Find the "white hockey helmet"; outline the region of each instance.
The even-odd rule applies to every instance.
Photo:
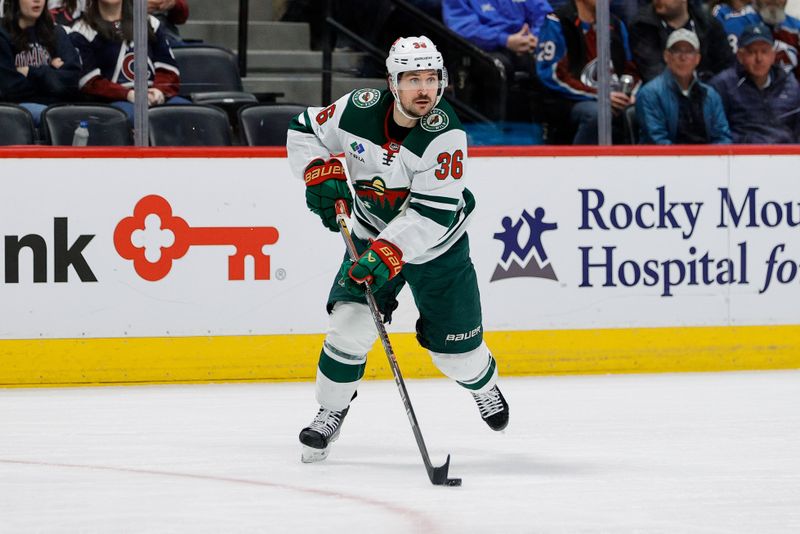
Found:
[[[442,54],[437,49],[435,44],[426,36],[406,37],[397,39],[391,47],[386,62],[386,66],[391,82],[390,88],[401,112],[403,111],[399,103],[397,90],[399,73],[422,70],[435,70],[439,79],[439,85],[434,107],[438,104],[448,83],[448,75],[444,63]]]

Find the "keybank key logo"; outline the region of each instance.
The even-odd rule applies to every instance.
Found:
[[[133,216],[122,219],[117,225],[114,232],[114,246],[121,257],[133,261],[135,272],[147,281],[159,281],[169,273],[173,261],[182,258],[191,246],[208,245],[234,245],[236,253],[228,258],[228,280],[244,280],[244,266],[247,255],[254,258],[256,280],[270,280],[270,256],[263,253],[263,246],[277,243],[279,234],[275,227],[190,227],[183,218],[173,216],[171,207],[167,200],[157,195],[149,195],[139,200],[135,206]]]
[[[546,231],[557,229],[557,223],[544,222],[545,210],[537,206],[532,217],[525,209],[515,223],[509,216],[504,217],[501,222],[503,229],[492,236],[503,243],[504,247],[500,262],[497,266],[489,282],[510,278],[521,277],[532,277],[558,280],[542,244],[542,234]],[[527,225],[527,240],[523,247],[520,243],[520,238],[523,230]]]

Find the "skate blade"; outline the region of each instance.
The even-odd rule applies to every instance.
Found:
[[[329,451],[329,447],[324,449],[320,449],[309,447],[305,445],[302,445],[301,461],[304,463],[314,463],[322,461],[326,459],[328,455]]]

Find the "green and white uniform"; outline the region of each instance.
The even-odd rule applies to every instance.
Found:
[[[429,350],[434,362],[441,371],[472,391],[483,392],[494,386],[497,375],[495,361],[483,342],[480,301],[474,269],[470,259],[466,230],[475,204],[473,196],[465,186],[468,170],[466,134],[451,107],[444,99],[412,128],[401,142],[390,138],[389,129],[395,99],[388,90],[360,89],[344,96],[326,108],[311,107],[292,121],[288,134],[287,149],[293,173],[301,179],[310,162],[343,153],[350,183],[354,191],[353,232],[360,253],[368,246],[368,239],[384,239],[401,250],[405,264],[399,275],[380,288],[375,296],[383,312],[389,315],[396,304],[395,297],[405,283],[409,283],[420,314],[417,329],[419,342]],[[330,325],[321,354],[317,378],[317,399],[324,408],[340,410],[347,406],[363,374],[368,350],[372,347],[377,335],[364,299],[347,293],[338,283],[338,275],[329,297]]]

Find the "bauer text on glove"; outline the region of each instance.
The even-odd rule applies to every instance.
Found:
[[[403,264],[402,259],[402,252],[392,244],[384,240],[379,239],[372,242],[370,246],[349,269],[345,281],[345,289],[354,294],[363,294],[364,290],[362,283],[368,283],[375,292],[388,281],[395,277],[401,270]]]
[[[309,209],[320,217],[325,227],[334,232],[338,232],[335,203],[339,198],[345,202],[349,215],[353,201],[342,163],[337,158],[332,158],[327,161],[320,159],[315,160],[309,164],[304,173],[304,179],[306,186],[306,202]]]

